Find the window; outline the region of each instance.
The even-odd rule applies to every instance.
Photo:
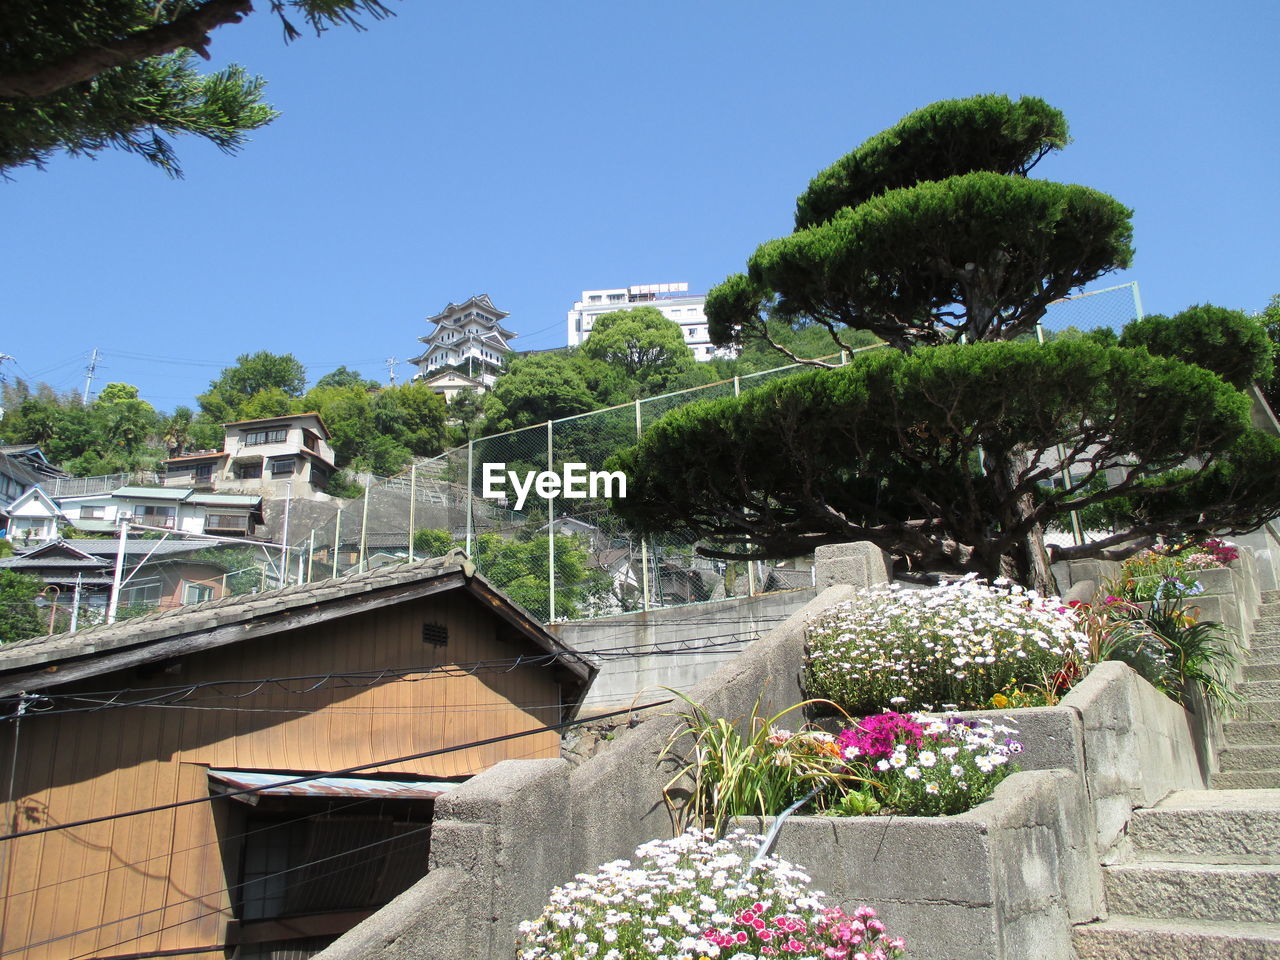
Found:
[[[244,446],[258,445],[285,441],[287,436],[287,428],[274,428],[267,430],[262,430],[245,433]]]
[[[211,585],[206,584],[186,582],[184,580],[182,596],[184,604],[190,604],[199,603],[208,600],[213,599],[214,589]]]
[[[249,517],[244,514],[217,514],[211,513],[206,516],[204,528],[206,532],[216,531],[237,534],[243,534],[250,530]]]
[[[139,505],[134,508],[135,519],[147,525],[173,528],[177,509],[172,506]]]
[[[588,302],[595,303],[601,302],[601,295],[591,295]]]
[[[212,476],[213,464],[208,463],[198,465],[194,468],[193,475],[196,480],[210,480]]]
[[[318,436],[309,430],[302,431],[302,441],[305,448],[313,451],[317,449],[319,440]]]
[[[80,509],[80,519],[95,519],[100,520],[105,518],[105,508],[101,506],[82,506]]]
[[[625,298],[625,294],[609,294],[607,299],[611,302],[622,302]]]
[[[270,463],[272,477],[290,474],[294,473],[294,465],[295,461],[293,457],[273,458]]]
[[[262,461],[256,461],[237,464],[235,473],[238,479],[259,479],[262,475]]]
[[[148,578],[141,580],[136,580],[122,587],[120,594],[120,603],[125,605],[136,604],[156,605],[161,601],[162,587],[159,578]]]

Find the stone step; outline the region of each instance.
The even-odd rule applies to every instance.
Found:
[[[1113,914],[1108,920],[1074,927],[1073,940],[1079,960],[1231,960],[1280,960],[1280,925],[1275,924],[1226,921],[1152,919]]]
[[[1271,643],[1262,643],[1256,642],[1246,651],[1245,658],[1246,663],[1260,663],[1280,662],[1280,636],[1277,636],[1277,642]]]
[[[1235,863],[1280,862],[1280,789],[1216,789],[1176,791],[1154,807],[1135,810],[1127,830],[1135,855],[1144,860]]]
[[[1136,861],[1105,868],[1104,875],[1108,912],[1115,914],[1161,918],[1274,923],[1280,921],[1280,864],[1212,864],[1160,861]]]
[[[1236,715],[1240,720],[1257,721],[1280,720],[1280,700],[1255,700],[1246,702],[1237,708]]]
[[[1213,785],[1215,789],[1224,790],[1241,790],[1274,789],[1280,788],[1280,770],[1237,770],[1233,771],[1221,771],[1213,776]]]
[[[1224,723],[1223,728],[1227,744],[1248,745],[1280,745],[1280,720],[1261,720],[1255,721],[1234,720]]]
[[[1246,663],[1242,668],[1242,678],[1244,682],[1280,680],[1280,662],[1253,662],[1251,657],[1251,662]]]
[[[1270,590],[1262,591],[1261,596],[1261,601],[1263,604],[1280,602],[1280,589],[1276,590]]]
[[[1219,753],[1219,768],[1223,771],[1280,771],[1280,746],[1255,745],[1229,746]]]
[[[1275,700],[1280,699],[1280,680],[1249,680],[1236,684],[1236,691],[1248,700]]]

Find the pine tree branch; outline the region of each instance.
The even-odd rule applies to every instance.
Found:
[[[209,34],[214,28],[239,21],[253,10],[251,0],[207,0],[196,8],[171,21],[100,44],[82,48],[56,63],[23,73],[0,73],[0,97],[17,98],[33,98],[45,96],[72,85],[91,79],[104,71],[126,64],[174,52],[180,48],[189,48],[208,60],[207,46],[211,41]]]

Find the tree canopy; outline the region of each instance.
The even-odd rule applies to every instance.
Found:
[[[181,173],[170,137],[187,134],[200,137],[231,153],[245,142],[245,134],[270,122],[278,114],[261,99],[265,82],[237,65],[206,75],[196,69],[196,55],[207,58],[214,30],[240,21],[254,9],[248,0],[10,0],[0,6],[0,172],[24,165],[40,166],[57,151],[90,156],[106,149],[121,149],[139,155],[174,176]],[[317,33],[339,23],[359,26],[358,15],[385,17],[390,11],[377,0],[280,0],[271,4],[290,40],[301,33],[289,18],[298,15]]]
[[[843,368],[790,377],[741,396],[683,408],[667,416],[611,466],[628,472],[630,498],[615,501],[615,509],[645,531],[670,530],[674,522],[710,556],[793,556],[834,541],[869,540],[920,569],[976,570],[995,577],[1031,530],[1073,510],[1109,502],[1123,529],[1105,541],[1057,550],[1059,557],[1098,555],[1138,539],[1197,530],[1246,530],[1280,511],[1280,442],[1250,429],[1248,399],[1207,370],[1138,350],[1109,348],[1083,339],[1050,342],[987,343],[919,349],[910,355],[888,349],[861,354]],[[1190,458],[1201,465],[1195,470],[1182,469]]]
[[[643,306],[601,314],[596,320],[589,336],[580,348],[584,357],[601,361],[620,370],[639,392],[651,394],[665,391],[680,375],[689,371],[697,362],[685,340],[682,328],[655,307]]]
[[[1052,548],[1053,558],[1127,555],[1163,535],[1194,531],[1240,532],[1280,514],[1280,441],[1252,430],[1247,398],[1231,384],[1245,384],[1268,366],[1271,349],[1247,318],[1215,308],[1196,308],[1127,331],[1128,349],[1091,337],[1061,338],[1044,345],[1014,339],[1032,330],[1051,302],[1131,260],[1130,210],[1097,190],[1028,178],[1037,160],[1068,142],[1062,115],[1039,100],[986,96],[935,104],[916,112],[818,175],[797,204],[796,233],[760,246],[746,270],[710,291],[706,311],[717,343],[770,337],[769,323],[822,327],[845,349],[847,330],[869,331],[890,347],[850,357],[846,366],[788,378],[744,395],[674,411],[612,464],[630,475],[629,497],[614,508],[645,531],[678,525],[710,556],[791,556],[830,542],[867,539],[917,570],[975,570],[1044,588],[1052,586],[1042,529],[1073,508],[1108,516],[1112,531],[1085,544]]]
[[[768,337],[767,319],[824,325],[839,349],[852,349],[842,331],[865,330],[897,348],[986,339],[1008,339],[1032,329],[1051,302],[1111,271],[1128,266],[1132,257],[1130,209],[1091,188],[1030,179],[1026,174],[1045,153],[1068,142],[1065,118],[1042,101],[989,95],[934,104],[917,111],[818,175],[798,201],[795,233],[763,244],[748,261],[747,273],[733,276],[708,293],[706,309],[712,341],[726,345],[750,335]]]

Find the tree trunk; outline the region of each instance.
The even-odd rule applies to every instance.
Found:
[[[1029,492],[1016,497],[1013,492],[1028,465],[1029,455],[1024,451],[1016,449],[1009,453],[984,456],[989,481],[997,495],[995,500],[1001,507],[1000,525],[1007,530],[1024,525],[1034,512],[1034,500]],[[1003,572],[1012,565],[1012,578],[1024,586],[1045,595],[1057,594],[1056,579],[1051,570],[1047,551],[1044,544],[1044,527],[1040,524],[1034,524],[1012,549],[1006,551],[999,560]]]

